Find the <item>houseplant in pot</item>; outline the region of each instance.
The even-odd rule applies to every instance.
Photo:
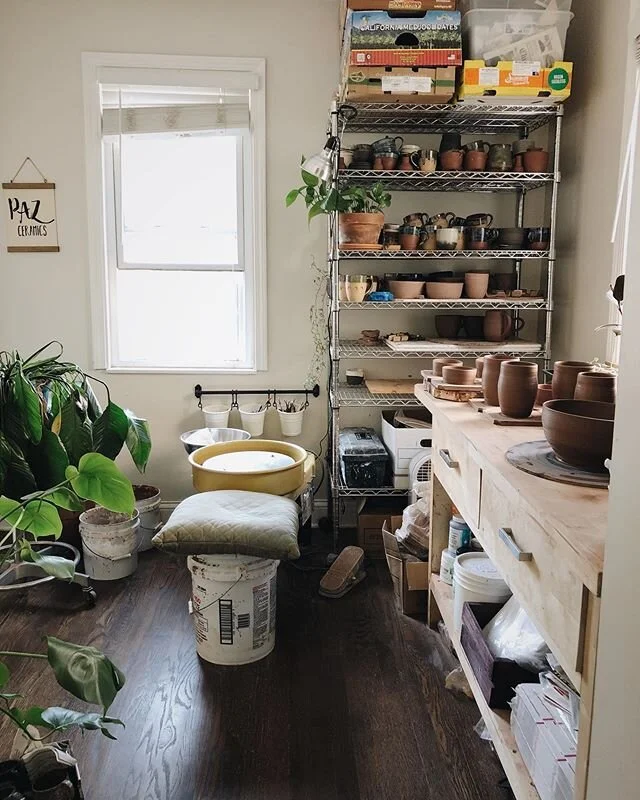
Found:
[[[67,466],[77,467],[83,455],[96,451],[113,461],[126,445],[138,470],[143,472],[149,459],[151,444],[148,422],[112,402],[107,385],[88,376],[75,363],[62,361],[63,347],[57,342],[51,342],[26,358],[15,352],[0,352],[0,493],[17,500],[36,491],[48,489],[63,480]],[[77,520],[82,507],[66,508],[70,540],[77,537]],[[102,407],[94,390],[94,384],[101,384],[106,394],[106,404]]]
[[[286,197],[286,205],[290,206],[301,196],[308,210],[308,221],[319,215],[338,211],[339,243],[341,248],[358,249],[358,246],[377,246],[384,222],[384,209],[390,206],[391,196],[379,182],[370,187],[342,186],[329,184],[302,170],[303,186],[291,190]]]

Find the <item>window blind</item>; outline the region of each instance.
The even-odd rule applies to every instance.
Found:
[[[184,104],[148,106],[132,106],[103,109],[102,126],[103,137],[124,134],[147,134],[173,132],[191,132],[211,130],[240,129],[249,127],[250,115],[248,96],[244,101],[240,98],[234,98],[235,102],[219,102],[203,104]]]

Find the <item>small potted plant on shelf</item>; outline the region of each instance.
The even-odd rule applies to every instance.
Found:
[[[306,403],[297,403],[293,401],[280,401],[277,405],[281,428],[283,436],[288,437],[294,437],[300,435],[302,428],[304,411],[306,407]]]
[[[290,191],[286,197],[286,206],[291,206],[299,196],[303,199],[308,210],[309,222],[317,215],[338,212],[339,244],[342,249],[360,249],[377,245],[384,223],[384,209],[391,205],[391,196],[379,182],[368,188],[352,186],[342,187],[325,182],[303,170],[301,170],[303,185]]]

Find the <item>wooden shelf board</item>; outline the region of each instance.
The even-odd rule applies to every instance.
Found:
[[[452,587],[442,582],[437,574],[431,574],[431,590],[447,628],[462,668],[470,685],[476,702],[489,731],[495,748],[517,800],[540,800],[540,796],[531,781],[530,775],[518,750],[510,725],[510,712],[489,708],[453,626],[453,606]]]

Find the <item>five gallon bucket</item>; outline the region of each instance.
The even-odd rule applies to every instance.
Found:
[[[156,487],[148,485],[134,485],[135,505],[139,513],[140,524],[138,530],[138,552],[146,551],[152,549],[151,539],[162,529],[162,523],[160,506],[161,502],[160,490]]]
[[[197,653],[203,660],[220,665],[237,665],[250,663],[265,658],[275,647],[276,597],[276,576],[278,561],[243,555],[222,554],[189,556],[188,567],[192,575],[192,601]]]
[[[459,633],[461,626],[462,612],[464,603],[504,603],[511,595],[511,591],[492,562],[485,553],[472,552],[458,556],[454,564],[453,576],[454,614],[454,628]]]
[[[80,533],[82,542],[85,571],[88,576],[97,580],[115,580],[132,574],[137,566],[137,531],[139,524],[139,515],[136,508],[131,517],[125,514],[112,512],[100,507],[96,507],[82,513],[80,517]]]

